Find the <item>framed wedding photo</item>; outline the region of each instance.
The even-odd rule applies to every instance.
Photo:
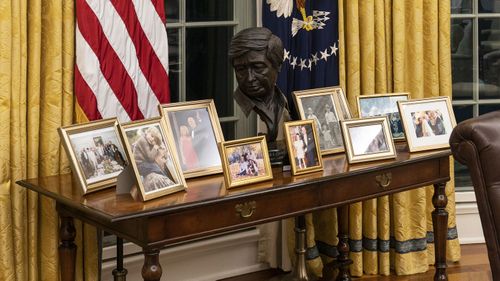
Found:
[[[227,188],[231,188],[272,179],[273,177],[266,141],[264,136],[243,139],[223,142],[220,145],[220,152],[223,163],[224,176],[226,185]]]
[[[400,101],[406,101],[410,99],[409,93],[392,93],[390,94],[380,94],[357,96],[357,104],[359,116],[361,118],[380,116],[387,116],[389,123],[393,139],[396,141],[404,141],[405,139],[404,133],[397,102]]]
[[[173,137],[176,150],[179,156],[181,167],[185,177],[189,178],[223,172],[219,151],[218,153],[218,143],[224,141],[224,139],[213,100],[199,100],[201,101],[184,102],[160,105],[160,114],[165,118],[168,130]]]
[[[79,183],[84,194],[99,190],[116,184],[117,177],[127,164],[127,158],[123,147],[119,137],[117,126],[117,119],[111,118],[82,124],[78,124],[59,128],[59,133],[64,147],[70,160],[73,172]]]
[[[341,122],[347,157],[349,163],[355,163],[387,159],[396,157],[396,151],[389,126],[387,116],[381,117],[373,117],[367,118],[346,120]]]
[[[398,102],[399,109],[403,123],[404,129],[410,152],[429,150],[449,147],[449,140],[452,130],[456,126],[456,122],[451,103],[449,97],[438,97],[436,98],[430,98],[408,101],[402,101]]]
[[[142,200],[145,201],[186,189],[186,183],[179,164],[176,152],[171,139],[169,139],[166,127],[164,120],[160,117],[153,118],[127,123],[119,124],[120,134],[126,150],[127,155],[134,172],[137,183],[137,187]]]
[[[316,124],[314,120],[304,120],[302,121],[297,121],[287,122],[284,124],[285,128],[286,140],[290,162],[292,170],[292,174],[295,175],[324,170],[319,146],[318,135],[316,129]]]
[[[302,120],[313,119],[316,123],[316,128],[319,138],[320,150],[322,155],[334,153],[343,152],[344,148],[339,121],[352,118],[344,93],[340,87],[329,87],[327,88],[322,88],[293,92],[299,115]]]

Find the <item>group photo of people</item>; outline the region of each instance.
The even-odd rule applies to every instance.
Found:
[[[118,140],[116,132],[113,128],[104,128],[91,135],[84,133],[70,135],[71,144],[76,157],[86,180],[88,184],[107,179],[118,175],[124,168],[127,164],[123,148]]]
[[[130,128],[125,131],[129,144],[131,145],[132,157],[131,161],[135,162],[145,193],[151,192],[170,187],[178,183],[173,161],[171,154],[166,144],[166,140],[159,125],[153,124],[151,125],[146,125],[136,128]]]
[[[428,137],[442,135],[446,134],[446,130],[444,125],[442,113],[438,110],[427,110],[425,111],[411,112],[415,133],[417,138]]]
[[[182,170],[185,171],[204,169],[221,165],[220,157],[218,152],[217,143],[211,120],[207,108],[203,109],[194,109],[171,112],[168,113],[170,122],[179,156]]]
[[[290,126],[289,129],[292,150],[291,152],[294,157],[296,166],[299,169],[304,169],[315,166],[319,165],[319,160],[318,156],[319,154],[317,150],[316,143],[314,138],[313,129],[311,125],[301,125],[299,126]]]
[[[335,109],[331,95],[326,95],[322,96],[305,97],[301,99],[304,115],[305,113],[305,119],[315,120],[319,137],[320,150],[337,148],[343,146],[342,138],[338,116],[338,113]]]
[[[227,155],[229,166],[230,175],[232,180],[235,181],[242,180],[248,178],[257,177],[265,174],[264,155],[259,142],[254,144],[247,144],[239,146],[231,147],[227,149]]]

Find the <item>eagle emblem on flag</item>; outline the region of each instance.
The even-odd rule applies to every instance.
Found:
[[[326,11],[312,10],[312,16],[307,14],[305,6],[307,0],[295,0],[296,6],[302,17],[301,19],[297,18],[293,18],[291,25],[292,33],[292,37],[296,36],[299,30],[303,29],[307,31],[311,31],[317,29],[323,29],[326,24],[324,23],[329,20],[330,12]],[[276,13],[277,17],[282,17],[287,18],[291,16],[294,7],[293,0],[267,0],[267,2],[270,6],[270,10]]]

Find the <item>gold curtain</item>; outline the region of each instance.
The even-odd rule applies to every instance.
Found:
[[[339,0],[340,82],[345,91],[351,108],[356,116],[356,96],[376,93],[409,92],[412,98],[418,98],[438,96],[451,96],[450,14],[450,0]],[[350,256],[354,263],[350,269],[353,276],[368,274],[389,275],[392,268],[398,276],[428,271],[428,265],[434,263],[433,237],[431,217],[433,186],[419,189],[350,205],[349,231],[351,251]],[[321,275],[323,263],[329,261],[336,252],[334,247],[337,243],[336,214],[334,209],[307,215],[307,225],[308,267],[317,275]],[[449,199],[447,209],[449,213],[447,255],[448,261],[458,261],[460,257],[460,248],[456,232],[456,224],[453,171],[451,180],[445,189]]]
[[[69,172],[69,163],[60,144],[57,128],[61,126],[71,124],[73,119],[73,77],[74,55],[74,1],[56,0],[2,0],[0,4],[0,119],[3,123],[0,127],[0,239],[0,280],[58,280],[58,218],[53,201],[16,185],[16,180]],[[75,222],[78,234],[76,240],[78,246],[77,261],[77,280],[97,280],[96,237],[95,231]],[[81,240],[90,241],[83,248]]]

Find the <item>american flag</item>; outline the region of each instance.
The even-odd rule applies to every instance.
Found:
[[[76,0],[76,13],[77,17],[76,36],[75,92],[78,103],[89,120],[94,120],[103,118],[116,117],[122,122],[147,118],[158,115],[157,104],[162,103],[168,103],[170,99],[168,72],[168,45],[165,21],[164,0]]]

